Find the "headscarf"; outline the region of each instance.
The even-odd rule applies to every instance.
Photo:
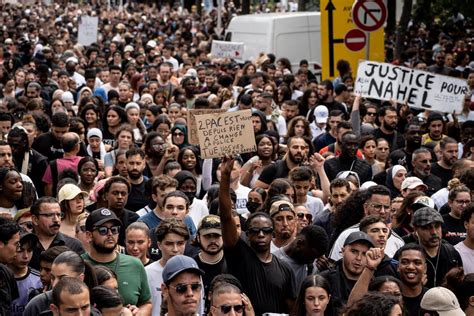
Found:
[[[92,128],[88,131],[87,135],[87,139],[89,139],[91,137],[98,137],[100,140],[100,159],[103,160],[105,156],[106,152],[105,146],[103,142],[102,143],[103,136],[101,130],[97,128]],[[92,157],[93,157],[93,153],[91,148],[89,144],[88,143],[87,149],[87,153]]]
[[[179,149],[189,146],[187,134],[187,128],[185,125],[177,124],[171,130],[171,138],[174,132],[174,131],[179,130],[184,133],[184,139],[183,143],[179,145],[175,144],[175,145],[179,147]]]
[[[406,168],[400,165],[395,165],[387,170],[386,173],[386,177],[385,186],[390,190],[390,194],[391,198],[392,199],[400,195],[401,192],[395,186],[393,182],[393,179],[397,173],[401,170],[405,170],[406,172]]]

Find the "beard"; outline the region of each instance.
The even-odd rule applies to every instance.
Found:
[[[388,131],[393,131],[395,130],[397,126],[396,127],[396,123],[389,124],[389,123],[384,122],[384,125],[385,129],[390,130]]]
[[[223,250],[223,246],[218,247],[216,250],[211,250],[209,249],[212,244],[211,244],[207,246],[209,247],[205,248],[200,244],[199,245],[200,247],[203,252],[209,255],[216,255]],[[217,246],[219,245],[213,244]]]
[[[109,254],[116,250],[115,249],[117,244],[116,242],[113,247],[108,247],[98,243],[93,239],[92,241],[92,245],[95,250],[99,253],[104,254]]]
[[[291,153],[291,151],[288,151],[288,156],[291,162],[296,163],[294,164],[299,164],[303,162],[304,157],[301,153],[301,156],[296,156]]]
[[[136,180],[140,179],[141,175],[141,172],[140,172],[136,170],[131,170],[133,171],[128,171],[128,174],[131,179]]]

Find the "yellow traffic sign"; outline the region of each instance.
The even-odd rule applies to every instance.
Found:
[[[338,60],[343,59],[348,61],[351,65],[353,77],[357,72],[357,67],[359,60],[368,59],[374,61],[384,62],[384,29],[381,28],[373,32],[366,32],[366,41],[365,48],[357,51],[352,50],[347,47],[347,39],[344,41],[348,32],[357,28],[352,19],[352,10],[355,0],[320,0],[321,22],[321,43],[322,65],[322,79],[333,79],[339,76],[336,66]]]

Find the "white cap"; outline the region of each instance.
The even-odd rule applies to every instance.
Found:
[[[153,48],[155,48],[157,45],[156,41],[152,40],[149,40],[146,45],[147,46]]]
[[[320,105],[316,107],[314,111],[314,117],[316,121],[316,123],[327,123],[327,122],[329,115],[328,109],[327,107],[323,105]]]
[[[428,187],[423,182],[422,180],[417,177],[408,177],[402,182],[401,189],[402,191],[406,189],[414,189],[418,187],[419,186],[423,186],[427,191]]]
[[[72,56],[73,57],[70,57],[66,59],[66,63],[70,62],[74,62],[74,63],[78,64],[78,59],[76,57]]]
[[[61,100],[66,103],[67,102],[69,102],[74,103],[74,99],[72,93],[68,91],[67,91],[63,93],[61,97]]]
[[[125,45],[124,52],[133,52],[134,50],[133,46],[129,45],[127,45],[126,47]]]
[[[442,287],[436,287],[428,290],[424,295],[421,301],[420,306],[422,309],[430,311],[435,311],[441,316],[464,316],[465,314],[462,309],[461,309],[457,298],[452,291],[446,288]]]

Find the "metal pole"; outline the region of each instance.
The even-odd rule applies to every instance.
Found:
[[[370,60],[370,32],[366,32],[367,40],[366,51],[365,58],[366,60]]]

